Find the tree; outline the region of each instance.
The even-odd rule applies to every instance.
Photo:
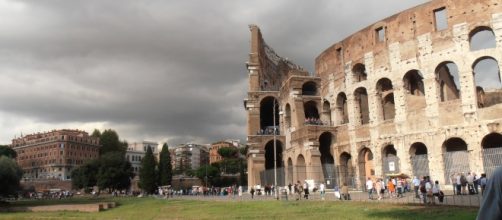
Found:
[[[151,147],[147,147],[147,150],[145,155],[141,162],[141,166],[139,174],[140,180],[139,179],[139,184],[140,188],[144,190],[146,193],[150,194],[154,193],[155,190],[157,186],[156,185],[157,179],[155,170],[156,164],[156,163]]]
[[[159,185],[163,186],[166,185],[171,185],[172,179],[172,167],[170,154],[167,143],[164,143],[164,144],[160,153],[159,163],[158,167],[159,175]]]
[[[99,160],[99,168],[97,174],[97,184],[100,189],[108,188],[110,192],[114,190],[118,190],[127,189],[130,187],[130,181],[134,176],[130,162],[125,160],[124,155],[120,152],[111,152],[101,156]]]
[[[99,137],[101,137],[101,133],[98,129],[94,129],[93,134],[92,132],[91,137],[101,138]]]
[[[219,177],[220,175],[220,173],[217,167],[210,165],[204,165],[198,168],[195,172],[195,176],[207,184],[212,185],[214,179]]]
[[[97,158],[96,160],[92,160],[79,167],[72,171],[72,185],[74,189],[85,189],[86,192],[89,192],[89,188],[95,186],[97,183],[97,171],[99,170],[100,166],[100,162]]]
[[[22,177],[22,171],[20,167],[16,163],[13,159],[6,156],[0,156],[0,197],[7,197],[18,194],[16,193],[20,188],[20,181]]]
[[[235,158],[238,154],[238,149],[234,147],[223,147],[219,149],[218,150],[218,154],[219,154],[224,158]]]
[[[10,158],[14,158],[13,159],[17,157],[17,155],[16,151],[15,151],[10,147],[6,145],[0,145],[0,156],[6,156]]]
[[[126,142],[121,142],[118,135],[114,130],[108,129],[107,128],[100,136],[100,143],[102,146],[100,149],[100,155],[103,155],[109,152],[119,152],[123,154],[124,155],[127,148],[124,144],[128,143]]]

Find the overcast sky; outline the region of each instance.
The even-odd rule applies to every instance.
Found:
[[[258,24],[267,43],[281,56],[286,57],[314,73],[314,59],[325,49],[353,33],[379,20],[427,1],[423,0],[408,0],[296,1],[276,0],[246,1],[242,0],[214,1],[145,1],[129,0],[47,1],[43,0],[29,1],[0,0],[0,134],[0,144],[7,144],[17,135],[63,128],[82,129],[92,133],[93,128],[104,129],[111,128],[117,131],[122,139],[132,142],[146,140],[162,142],[167,141],[169,145],[191,142],[204,144],[230,138],[245,141],[246,127],[246,114],[242,103],[247,91],[247,72],[245,65],[248,56],[250,33],[247,24]]]

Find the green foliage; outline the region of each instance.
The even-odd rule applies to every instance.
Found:
[[[17,157],[17,153],[10,147],[6,145],[0,145],[0,156],[6,156],[10,158],[15,158]]]
[[[139,174],[140,180],[139,185],[146,193],[150,194],[154,193],[155,190],[157,186],[156,182],[157,179],[155,170],[156,164],[156,163],[151,147],[147,147],[147,150],[145,155],[141,162],[141,168]]]
[[[110,152],[119,152],[123,154],[124,155],[127,148],[126,142],[121,142],[118,135],[114,130],[108,129],[107,128],[100,136],[100,143],[102,146],[100,149],[100,155],[103,155]]]
[[[246,155],[248,151],[248,148],[250,148],[246,145],[247,146],[239,149],[240,150],[240,154],[242,155]]]
[[[74,189],[85,189],[86,192],[88,192],[90,187],[94,187],[97,183],[97,171],[99,170],[100,166],[100,160],[96,159],[97,160],[93,160],[89,161],[83,165],[73,170],[71,175],[72,179],[72,185]]]
[[[101,133],[98,129],[94,129],[93,134],[92,132],[91,137],[101,138],[99,137],[101,137]]]
[[[99,168],[97,174],[97,184],[100,189],[118,190],[127,189],[130,187],[130,179],[134,176],[130,162],[125,160],[124,155],[120,152],[111,152],[101,156],[99,160]]]
[[[6,197],[10,196],[15,195],[20,188],[20,181],[22,177],[22,171],[20,167],[16,163],[13,159],[2,155],[0,158],[0,197]]]
[[[214,166],[208,165],[204,165],[198,168],[195,172],[195,176],[199,178],[201,180],[208,185],[213,185],[213,180],[217,179],[220,175],[220,172],[218,168]],[[206,181],[206,175],[207,177],[207,184]]]
[[[159,185],[163,186],[166,185],[171,185],[173,172],[172,168],[171,159],[169,151],[168,146],[165,142],[160,153],[159,163],[158,167],[159,173]]]
[[[219,149],[218,150],[218,154],[219,154],[224,158],[234,158],[238,156],[238,152],[239,152],[237,148],[233,147],[223,147]]]

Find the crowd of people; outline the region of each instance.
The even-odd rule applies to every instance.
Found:
[[[424,204],[435,204],[437,198],[439,202],[443,202],[444,194],[441,190],[439,183],[437,180],[433,182],[429,176],[424,176],[420,179],[415,176],[410,182],[406,178],[396,177],[391,177],[385,180],[381,178],[377,178],[374,182],[371,178],[368,178],[365,185],[368,193],[368,199],[373,200],[373,199],[380,200],[387,198],[402,198],[406,192],[411,192],[412,185],[415,194],[415,198],[422,200]],[[376,197],[374,196],[376,193]]]
[[[450,180],[452,184],[455,196],[456,195],[464,195],[471,194],[469,195],[478,194],[481,188],[481,194],[483,194],[485,190],[487,183],[487,181],[486,174],[482,173],[484,174],[479,175],[474,172],[468,172],[466,176],[465,173],[457,173],[453,174],[450,176]]]
[[[312,118],[308,117],[310,118],[306,118],[304,123],[307,125],[326,125],[329,124],[322,121],[318,118]]]

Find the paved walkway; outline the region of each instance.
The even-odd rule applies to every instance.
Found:
[[[351,197],[351,201],[379,202],[390,203],[413,204],[423,204],[422,200],[415,197],[414,192],[410,192],[404,193],[402,198],[397,198],[395,197],[389,198],[389,195],[385,195],[384,199],[380,200],[374,199],[369,199],[367,192],[355,191],[350,192]],[[445,191],[445,195],[443,203],[439,203],[438,198],[435,198],[435,205],[445,205],[462,206],[479,207],[480,205],[482,196],[480,194],[472,195],[455,195],[450,191]],[[277,199],[272,195],[255,195],[253,199],[249,193],[244,193],[241,197],[237,196],[204,196],[200,195],[196,196],[187,195],[179,196],[174,196],[175,199],[183,199],[217,201],[227,201],[232,200],[239,201],[262,200],[272,200]],[[335,201],[346,202],[348,201],[337,199],[333,191],[328,191],[325,197],[325,201]],[[309,197],[309,201],[317,201],[321,200],[319,192],[311,193]],[[296,195],[289,194],[286,199],[293,202],[296,198]],[[285,195],[280,195],[279,200],[286,200]],[[376,194],[372,197],[377,198]],[[305,199],[301,198],[303,202]]]

